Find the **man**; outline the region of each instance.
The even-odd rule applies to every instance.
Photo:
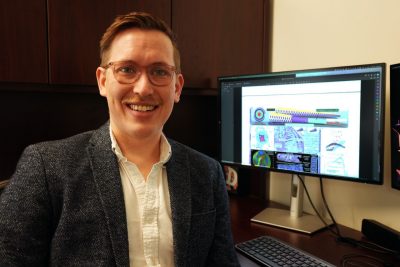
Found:
[[[96,71],[100,94],[107,99],[110,121],[97,130],[80,134],[64,140],[43,143],[30,146],[24,151],[9,185],[1,196],[0,209],[0,266],[204,266],[238,266],[230,229],[230,221],[226,190],[221,166],[216,161],[164,136],[162,129],[172,111],[174,103],[179,101],[184,81],[180,68],[179,53],[172,32],[164,22],[146,13],[131,13],[117,18],[104,34],[100,43],[101,65]]]

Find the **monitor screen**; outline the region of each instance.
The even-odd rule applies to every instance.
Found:
[[[385,87],[385,63],[280,72],[219,77],[220,115],[220,136],[221,146],[220,157],[221,163],[260,168],[267,168],[274,171],[379,184],[383,183],[383,142]]]
[[[390,113],[391,121],[390,125],[391,129],[391,167],[392,187],[400,190],[400,110],[399,106],[400,102],[400,64],[395,64],[390,66]]]

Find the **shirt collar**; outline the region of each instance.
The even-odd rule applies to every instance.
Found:
[[[172,153],[172,150],[170,145],[164,133],[162,133],[160,143],[160,159],[159,163],[164,164],[166,164],[170,158]],[[111,124],[110,126],[110,134],[112,150],[116,155],[118,159],[118,161],[122,161],[126,162],[128,160],[127,159],[123,154],[118,144],[112,131]]]

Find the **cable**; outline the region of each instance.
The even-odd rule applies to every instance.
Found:
[[[376,267],[395,267],[392,264],[378,258],[371,256],[367,255],[353,254],[349,254],[344,256],[343,256],[341,260],[341,266],[343,267],[352,266],[369,267],[367,266]]]
[[[342,236],[335,220],[330,210],[326,200],[323,188],[323,184],[322,177],[319,177],[320,182],[320,186],[321,196],[325,207],[327,211],[337,230],[338,241],[344,242],[347,243],[373,251],[379,253],[393,254],[397,254],[397,252],[384,247],[374,243],[360,240],[357,240],[353,238],[347,237]]]
[[[297,175],[303,186],[304,190],[306,193],[308,199],[314,211],[319,218],[325,226],[328,229],[336,235],[337,235],[326,222],[316,208],[312,200],[311,199],[310,195],[308,191],[304,181],[302,177],[298,174]]]
[[[400,259],[400,253],[396,251],[389,249],[374,243],[355,239],[350,237],[344,237],[341,233],[337,223],[331,211],[330,210],[326,200],[323,185],[322,177],[319,177],[320,185],[320,191],[324,206],[328,213],[330,218],[333,222],[332,226],[337,230],[335,232],[326,222],[316,208],[311,198],[307,188],[303,179],[300,175],[296,174],[301,182],[306,193],[308,199],[314,211],[319,218],[330,231],[335,236],[337,241],[349,244],[355,247],[363,248],[371,251],[383,254],[388,254],[396,256]],[[343,255],[342,262],[342,266],[366,266],[377,267],[381,266],[386,267],[394,266],[378,258],[368,255],[354,254]],[[367,259],[374,261],[380,265],[364,261]]]
[[[326,209],[333,223],[334,228],[335,226],[336,231],[335,235],[339,236],[340,237],[342,236],[340,230],[336,221],[332,213],[329,208],[329,204],[328,206],[325,196],[325,193],[324,193],[322,177],[319,177],[320,185],[320,191],[324,206]]]

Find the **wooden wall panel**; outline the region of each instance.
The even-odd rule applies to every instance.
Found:
[[[171,8],[170,0],[120,0],[116,1],[100,0],[62,0],[49,0],[49,23],[50,83],[55,84],[69,84],[92,85],[96,84],[95,70],[100,63],[99,54],[99,42],[103,33],[112,22],[117,15],[125,14],[134,11],[147,11],[162,18],[169,24],[171,20]]]
[[[47,83],[48,79],[47,40],[46,7],[46,0],[15,0],[7,1],[0,1],[0,81],[11,82],[18,82]]]
[[[178,41],[182,56],[182,71],[186,79],[185,87],[195,88],[217,88],[217,77],[221,76],[238,74],[257,73],[265,71],[267,66],[269,39],[265,38],[269,32],[269,26],[266,21],[270,10],[267,0],[214,0],[196,1],[174,0],[172,26],[178,37]]]

